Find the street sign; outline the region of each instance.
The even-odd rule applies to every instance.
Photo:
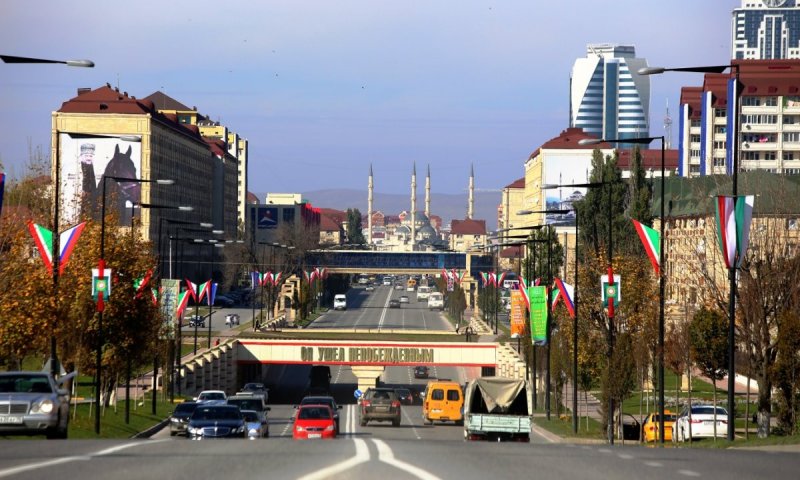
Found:
[[[357,399],[359,399],[363,394],[361,390],[360,389],[356,389],[354,392],[354,397]]]
[[[602,303],[605,308],[608,304],[608,299],[609,297],[613,298],[615,307],[617,307],[621,300],[621,276],[614,274],[614,284],[610,286],[608,279],[608,275],[601,275],[601,287]]]

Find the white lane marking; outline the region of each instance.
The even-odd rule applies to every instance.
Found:
[[[386,317],[388,305],[392,295],[392,290],[390,289],[389,291],[382,310],[381,316],[379,320],[378,329],[382,329],[385,317]]]
[[[286,436],[293,427],[294,422],[293,413],[287,424],[284,428],[281,434],[281,436]]]
[[[618,454],[618,457],[625,460],[629,460],[635,458],[631,455],[629,454]]]
[[[152,440],[121,445],[90,454],[81,456],[73,456],[60,458],[13,467],[6,469],[0,470],[0,478],[6,477],[38,469],[71,462],[76,461],[86,461],[90,460],[94,457],[102,456],[106,455],[129,448],[139,446],[145,444],[152,444],[167,441],[167,439],[161,440]]]
[[[370,457],[368,448],[365,441],[360,439],[352,439],[356,447],[356,454],[352,457],[344,461],[332,465],[303,476],[298,480],[309,480],[326,479],[350,469],[362,463],[369,461]]]
[[[701,476],[700,473],[694,471],[688,470],[679,470],[678,473],[686,476],[693,477],[699,477]]]
[[[654,467],[659,468],[657,467],[662,467],[663,465],[662,463],[654,461],[647,461],[643,463],[647,466]]]
[[[612,453],[612,450],[604,448],[601,448],[597,450],[602,453]]]
[[[421,439],[420,435],[419,434],[416,429],[416,427],[413,422],[413,421],[407,413],[405,408],[401,408],[401,412],[402,414],[406,419],[411,426],[413,434],[414,434],[417,440]]]
[[[440,480],[438,477],[423,469],[396,459],[390,447],[384,442],[378,439],[371,439],[378,449],[379,461],[386,463],[406,472],[422,480]]]

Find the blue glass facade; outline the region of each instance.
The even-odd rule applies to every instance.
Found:
[[[766,59],[778,59],[797,58],[797,56],[790,57],[788,48],[800,49],[800,9],[794,8],[766,8],[764,9],[738,9],[734,11],[735,23],[742,27],[741,31],[735,30],[735,40],[739,43],[744,42],[744,47],[735,47],[733,58],[738,59],[745,59],[744,49],[752,49],[756,54],[747,58]],[[783,29],[787,31],[785,42],[782,36]],[[759,44],[760,29],[763,29],[763,35]]]

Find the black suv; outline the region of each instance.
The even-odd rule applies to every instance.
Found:
[[[360,401],[360,426],[366,426],[368,421],[372,420],[383,421],[391,421],[393,426],[399,426],[401,421],[401,403],[394,389],[390,388],[370,388],[365,392]]]

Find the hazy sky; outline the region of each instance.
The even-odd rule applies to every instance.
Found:
[[[91,59],[97,64],[93,70],[56,65],[0,65],[0,163],[13,177],[23,172],[31,149],[42,148],[49,154],[51,115],[81,87],[97,88],[108,82],[139,98],[158,90],[226,125],[250,141],[250,191],[298,192],[327,188],[365,188],[369,163],[374,165],[376,192],[407,193],[413,160],[420,175],[430,163],[434,192],[457,194],[466,191],[470,163],[474,164],[477,189],[497,189],[524,175],[523,163],[530,153],[568,126],[570,70],[576,58],[585,56],[586,43],[633,44],[651,66],[681,66],[725,64],[730,60],[731,12],[741,1],[719,0],[426,1],[337,0],[333,1],[184,1],[4,0],[0,22],[0,54],[56,59]],[[651,135],[662,135],[666,101],[674,120],[673,138],[677,129],[677,108],[681,85],[701,85],[702,74],[673,74],[651,77]]]

